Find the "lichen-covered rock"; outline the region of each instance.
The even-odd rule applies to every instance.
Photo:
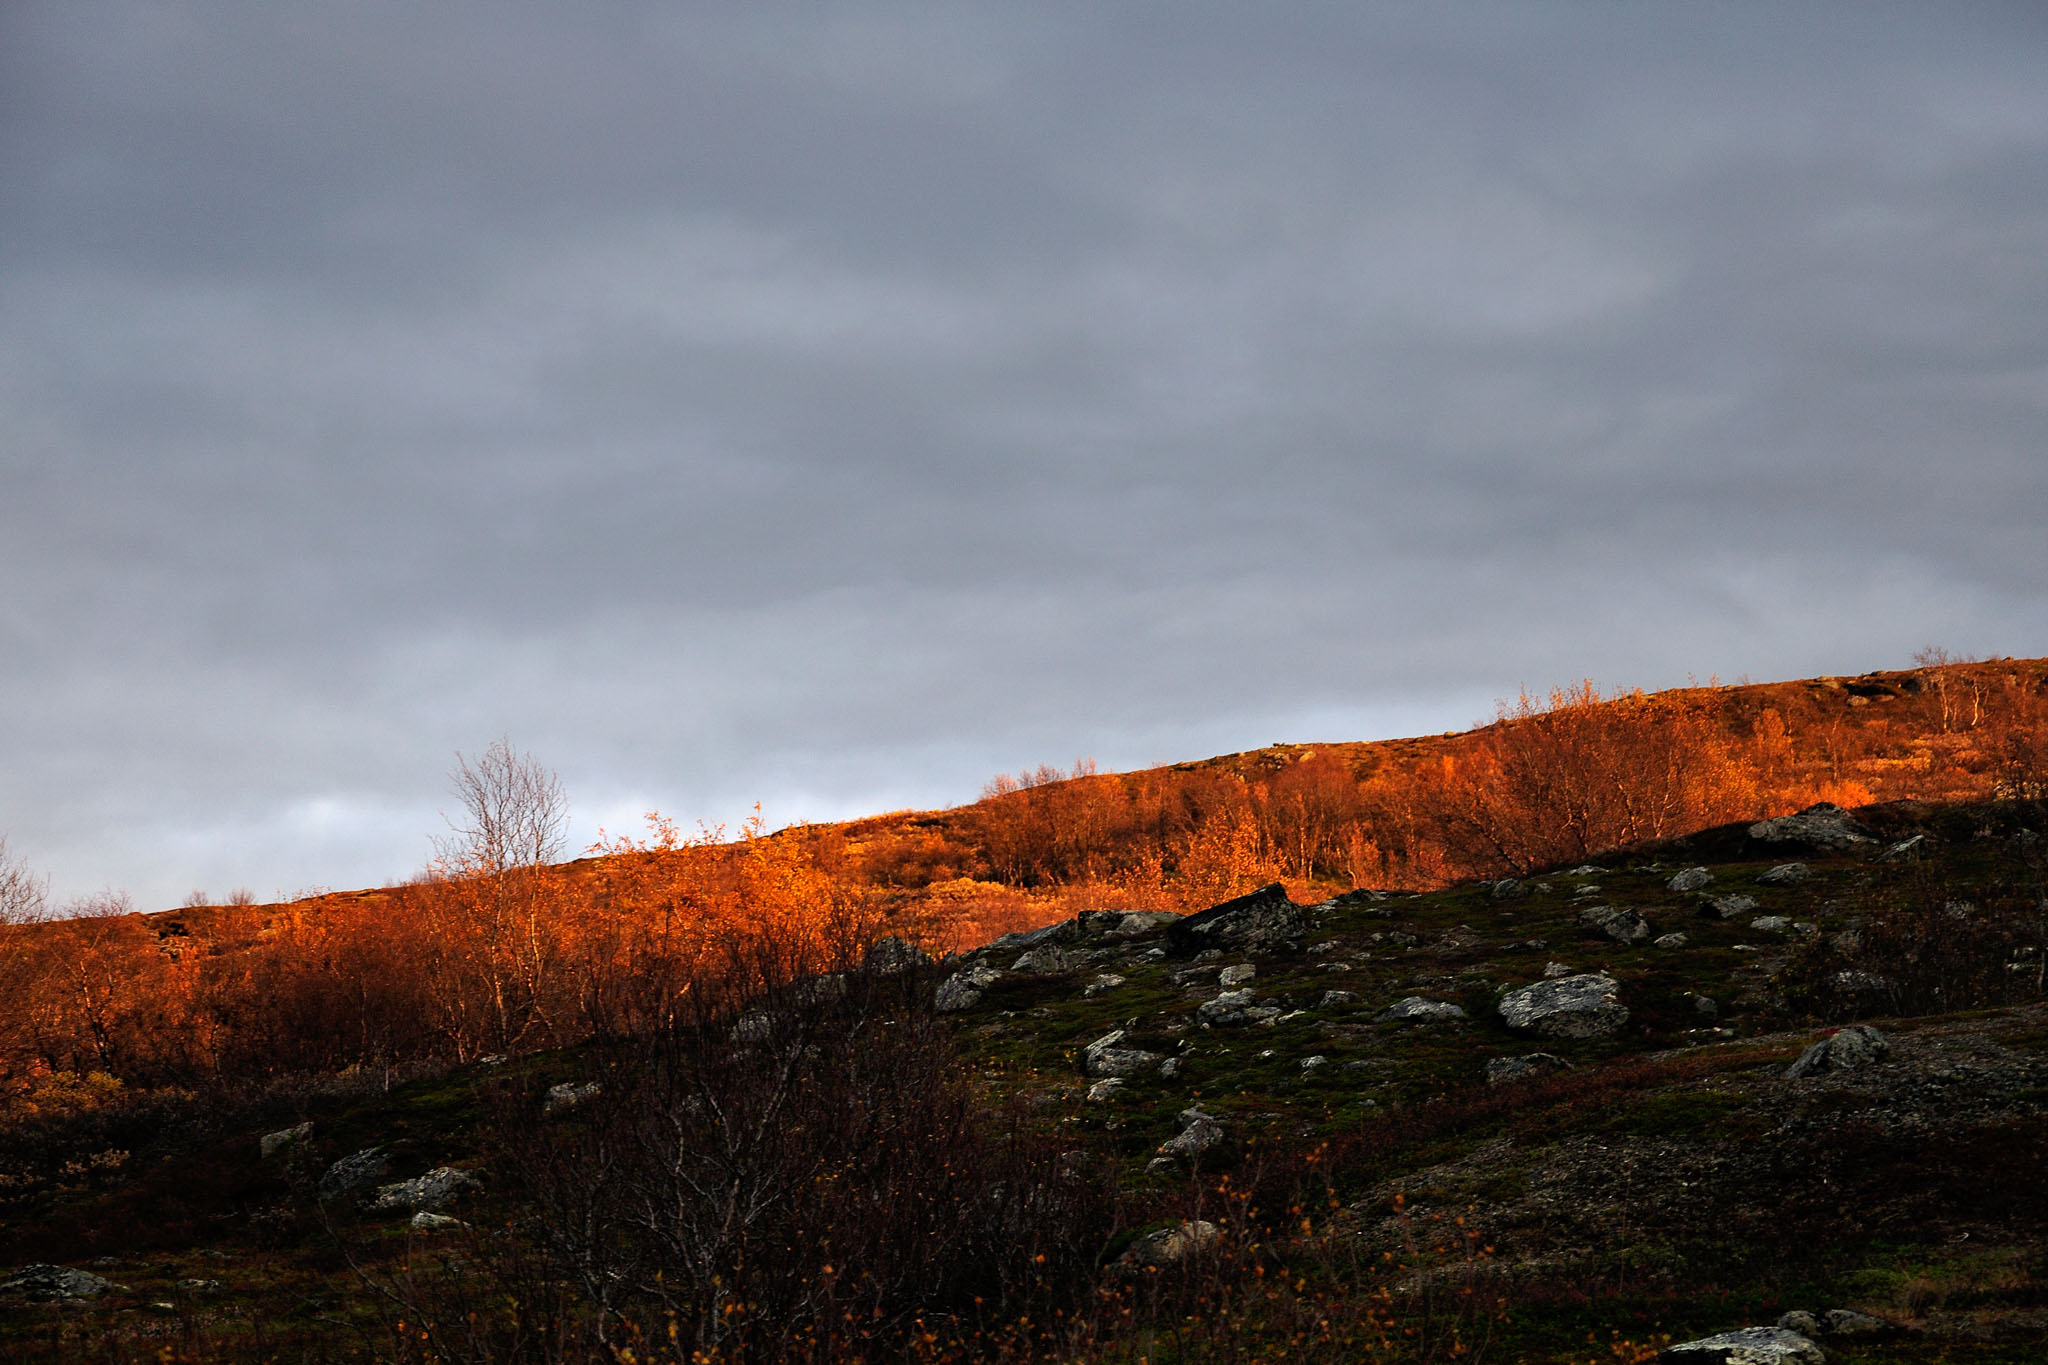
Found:
[[[1360,998],[1356,992],[1334,989],[1325,991],[1318,1003],[1318,1009],[1329,1009],[1357,1003]]]
[[[1821,1330],[1825,1335],[1867,1338],[1901,1333],[1902,1329],[1896,1324],[1855,1310],[1838,1308],[1824,1311],[1819,1316]]]
[[[551,1115],[574,1109],[594,1099],[603,1092],[601,1085],[594,1081],[581,1084],[570,1082],[559,1083],[550,1087],[546,1094],[544,1105],[544,1113]]]
[[[1792,929],[1792,920],[1785,916],[1761,916],[1752,920],[1749,927],[1754,931],[1764,933],[1785,933]]]
[[[94,1297],[116,1287],[113,1283],[91,1272],[55,1264],[39,1263],[25,1266],[0,1282],[0,1295],[11,1295],[32,1301],[51,1302]]]
[[[1918,834],[1888,846],[1879,856],[1879,860],[1888,862],[1909,861],[1918,858],[1926,845],[1926,835]]]
[[[429,1231],[451,1229],[466,1226],[462,1221],[451,1216],[424,1210],[413,1213],[409,1226],[415,1231]]]
[[[1490,1085],[1532,1077],[1569,1068],[1570,1064],[1562,1058],[1548,1053],[1537,1052],[1518,1056],[1489,1058],[1486,1064],[1486,1079]]]
[[[1875,842],[1843,807],[1822,801],[1793,814],[1753,823],[1748,829],[1748,836],[1757,842],[1771,844],[1792,843],[1829,851],[1840,851]]]
[[[1401,999],[1375,1016],[1376,1022],[1397,1022],[1423,1024],[1433,1024],[1459,1022],[1466,1018],[1466,1012],[1456,1004],[1412,996]]]
[[[259,1140],[259,1154],[264,1159],[268,1159],[284,1149],[303,1142],[312,1133],[313,1123],[309,1120],[294,1126],[263,1135]]]
[[[342,1158],[333,1163],[316,1184],[316,1193],[323,1202],[339,1199],[368,1188],[384,1173],[388,1165],[388,1158],[382,1146],[374,1146]]]
[[[1660,949],[1673,950],[1686,946],[1689,941],[1687,935],[1682,932],[1673,932],[1659,936],[1653,940],[1653,946]]]
[[[1247,963],[1229,965],[1221,969],[1218,976],[1219,986],[1225,989],[1235,989],[1256,978],[1257,970],[1255,965]]]
[[[413,1179],[380,1186],[370,1206],[373,1211],[414,1210],[439,1211],[462,1194],[481,1190],[481,1182],[471,1172],[453,1167],[439,1167]]]
[[[1183,917],[1171,912],[1129,912],[1120,916],[1118,923],[1109,931],[1115,937],[1132,937],[1148,933],[1176,922]]]
[[[1776,865],[1757,875],[1756,880],[1759,884],[1777,886],[1797,884],[1810,878],[1812,874],[1810,867],[1802,862],[1792,862]]]
[[[1674,1365],[1825,1365],[1825,1353],[1806,1336],[1779,1327],[1748,1327],[1670,1346],[1660,1354],[1659,1360]]]
[[[1626,1024],[1630,1014],[1618,999],[1619,982],[1602,973],[1587,973],[1533,983],[1506,993],[1497,1007],[1504,1023],[1512,1030],[1542,1037],[1564,1039],[1610,1036]]]
[[[896,975],[930,965],[932,958],[922,948],[900,937],[891,935],[878,938],[870,946],[865,956],[864,965],[868,971],[882,975]]]
[[[1123,1077],[1139,1074],[1158,1065],[1161,1060],[1159,1053],[1119,1046],[1128,1035],[1124,1029],[1116,1029],[1084,1047],[1082,1058],[1084,1074],[1097,1077]]]
[[[1705,918],[1727,920],[1756,909],[1758,904],[1755,898],[1739,894],[1703,897],[1699,906],[1699,912]]]
[[[1246,949],[1264,949],[1292,939],[1307,930],[1308,922],[1304,907],[1293,904],[1282,885],[1276,882],[1253,892],[1175,921],[1165,929],[1170,950],[1185,956],[1209,949],[1230,946]]]
[[[1200,1115],[1183,1127],[1180,1133],[1160,1144],[1158,1151],[1163,1155],[1176,1158],[1194,1157],[1216,1146],[1224,1140],[1225,1132],[1219,1121],[1205,1115]]]
[[[1709,869],[1702,867],[1693,867],[1682,870],[1667,880],[1666,885],[1671,892],[1683,894],[1702,890],[1713,881],[1713,876]]]
[[[1249,987],[1225,992],[1197,1007],[1195,1017],[1197,1022],[1212,1027],[1233,1027],[1262,1022],[1276,1017],[1282,1012],[1278,1007],[1257,1004],[1255,991]]]
[[[1084,987],[1083,994],[1088,997],[1092,997],[1126,984],[1127,977],[1112,973],[1099,974]]]
[[[1621,909],[1606,905],[1596,905],[1583,909],[1578,916],[1581,925],[1596,930],[1617,942],[1626,944],[1639,942],[1650,937],[1652,929],[1641,914],[1631,909]]]
[[[933,1008],[940,1013],[958,1012],[972,1007],[980,1001],[986,989],[1002,978],[1002,971],[977,964],[968,966],[948,977],[936,990]]]
[[[1126,1081],[1121,1077],[1110,1077],[1098,1081],[1090,1087],[1086,1094],[1087,1102],[1105,1102],[1113,1099],[1126,1087]]]
[[[1058,944],[1048,942],[1035,947],[1019,956],[1009,969],[1015,973],[1045,975],[1071,970],[1076,964],[1076,956]]]
[[[1784,1073],[1789,1080],[1822,1073],[1855,1069],[1881,1062],[1889,1055],[1890,1043],[1879,1030],[1866,1025],[1855,1025],[1841,1030],[1809,1047]]]

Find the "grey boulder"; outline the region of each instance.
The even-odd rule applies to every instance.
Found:
[[[1882,1033],[1867,1025],[1855,1025],[1843,1029],[1811,1046],[1786,1069],[1785,1076],[1790,1080],[1823,1073],[1856,1069],[1880,1062],[1889,1055],[1890,1045]]]
[[[482,1189],[481,1182],[470,1172],[455,1167],[439,1167],[413,1179],[380,1186],[369,1207],[376,1211],[436,1211],[445,1207],[460,1195]]]
[[[1791,862],[1774,866],[1756,877],[1757,883],[1765,885],[1794,885],[1809,879],[1813,873],[1806,863],[1798,862]]]
[[[1667,889],[1675,893],[1689,893],[1702,890],[1714,880],[1712,874],[1706,867],[1691,867],[1683,870],[1671,877],[1666,883]]]
[[[1394,1022],[1424,1024],[1433,1024],[1459,1022],[1466,1018],[1466,1012],[1456,1004],[1411,996],[1398,1001],[1375,1016],[1377,1022]]]
[[[1518,1056],[1489,1058],[1486,1064],[1486,1079],[1489,1084],[1498,1084],[1532,1077],[1569,1068],[1570,1064],[1561,1058],[1549,1053],[1537,1052]]]
[[[1617,1032],[1627,1021],[1630,1013],[1618,1000],[1619,983],[1603,973],[1587,973],[1533,983],[1506,993],[1497,1007],[1504,1023],[1512,1030],[1547,1038],[1572,1039],[1604,1037]]]
[[[876,939],[870,946],[865,957],[865,966],[868,971],[881,975],[900,974],[931,964],[931,956],[916,945],[902,938],[891,935]]]
[[[1083,1074],[1094,1077],[1125,1077],[1139,1074],[1158,1065],[1161,1059],[1159,1054],[1144,1050],[1119,1046],[1127,1036],[1126,1030],[1118,1029],[1102,1036],[1083,1048]]]
[[[934,1007],[938,1013],[958,1012],[970,1008],[981,1000],[986,989],[1002,978],[1002,973],[998,970],[977,964],[962,969],[946,979],[935,992]]]
[[[333,1163],[316,1184],[316,1193],[323,1202],[339,1199],[367,1188],[383,1175],[388,1165],[388,1159],[382,1146],[376,1146],[346,1156]]]

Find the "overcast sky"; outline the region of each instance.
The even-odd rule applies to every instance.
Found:
[[[1520,687],[1761,679],[1906,666],[1916,646],[2025,656],[2048,649],[2048,6],[1846,4],[730,5],[112,4],[8,0],[0,24],[0,827],[60,899],[117,887],[157,909],[193,890],[374,886],[424,865],[454,758],[504,735],[562,773],[583,843],[645,810],[732,823],[758,799],[771,823],[970,801],[993,772],[1084,755],[1123,769],[1258,746],[1464,728]]]

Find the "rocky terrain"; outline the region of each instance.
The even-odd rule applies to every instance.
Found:
[[[1191,916],[1090,912],[935,963],[895,940],[875,945],[864,973],[815,979],[724,1022],[715,1045],[744,1074],[802,1076],[833,1044],[793,1020],[887,995],[874,1017],[922,1011],[987,1114],[1009,1112],[1059,1150],[1062,1169],[1123,1209],[1070,1269],[1080,1293],[1219,1263],[1376,1294],[1416,1322],[1457,1320],[1455,1333],[1337,1358],[1530,1360],[2013,1361],[2048,1359],[2048,1003],[2043,1002],[2044,853],[2031,806],[1894,806],[1732,826],[1537,875],[1416,894],[1362,891],[1303,905],[1271,886]],[[479,1230],[500,1227],[543,1247],[594,1246],[532,1229],[568,1208],[507,1129],[596,1135],[549,1151],[617,1152],[624,1076],[617,1051],[571,1049],[410,1078],[353,1077],[322,1090],[247,1096],[212,1113],[170,1110],[120,1131],[83,1120],[41,1134],[89,1169],[95,1143],[129,1143],[120,1159],[0,1205],[0,1340],[19,1356],[128,1358],[203,1341],[228,1351],[390,1355],[386,1325],[422,1264],[446,1287],[503,1250]],[[1094,1358],[1199,1359],[1207,1350],[1091,1328]],[[672,1108],[705,1123],[708,1090]],[[1430,1307],[1449,1288],[1466,1297],[1455,1313]]]

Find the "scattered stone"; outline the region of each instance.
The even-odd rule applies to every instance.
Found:
[[[1707,1019],[1714,1019],[1719,1017],[1719,1006],[1711,997],[1690,992],[1684,992],[1680,998],[1689,1002],[1696,1013]]]
[[[1819,1320],[1814,1314],[1803,1310],[1792,1310],[1780,1316],[1775,1325],[1781,1329],[1811,1338],[1820,1335],[1822,1330]]]
[[[216,1279],[204,1278],[190,1278],[177,1281],[175,1287],[181,1291],[189,1293],[209,1293],[218,1292],[222,1286],[222,1282]]]
[[[1168,924],[1166,932],[1169,949],[1185,955],[1229,945],[1243,949],[1264,949],[1294,939],[1309,927],[1304,907],[1295,905],[1288,897],[1282,884],[1276,882],[1253,892]]]
[[[1518,898],[1527,893],[1523,883],[1516,878],[1502,878],[1489,884],[1489,894],[1493,899],[1502,900]]]
[[[1104,1102],[1112,1099],[1126,1087],[1126,1081],[1120,1077],[1110,1077],[1096,1082],[1087,1090],[1086,1099],[1090,1102]]]
[[[1411,996],[1398,1001],[1374,1017],[1376,1022],[1416,1023],[1425,1025],[1463,1021],[1467,1016],[1462,1007],[1452,1003]]]
[[[1607,1036],[1619,1030],[1629,1019],[1629,1011],[1618,1001],[1618,982],[1603,973],[1589,973],[1533,983],[1509,992],[1499,1000],[1498,1011],[1509,1029],[1548,1038],[1590,1038]]]
[[[1636,911],[1601,905],[1586,908],[1580,912],[1579,921],[1583,926],[1596,929],[1616,942],[1627,944],[1639,942],[1650,937],[1651,929],[1647,921]]]
[[[1327,1064],[1328,1058],[1322,1055],[1312,1055],[1301,1060],[1300,1067],[1305,1072],[1312,1071]]]
[[[1099,975],[1084,988],[1084,996],[1092,997],[1125,984],[1128,978],[1112,973],[1105,973]]]
[[[546,1094],[543,1113],[551,1115],[573,1109],[592,1100],[602,1093],[602,1086],[594,1081],[579,1085],[571,1082],[560,1083],[550,1087]]]
[[[1810,806],[1795,814],[1765,820],[1751,825],[1747,831],[1750,839],[1767,844],[1792,843],[1827,850],[1843,850],[1875,842],[1843,807],[1823,801]]]
[[[1712,873],[1706,867],[1693,867],[1682,870],[1667,880],[1666,886],[1669,891],[1684,894],[1702,890],[1713,881]]]
[[[1360,998],[1356,992],[1345,990],[1326,990],[1320,1000],[1317,1009],[1330,1009],[1342,1006],[1356,1004]]]
[[[1810,1046],[1784,1073],[1789,1080],[1822,1073],[1855,1069],[1881,1062],[1889,1055],[1889,1041],[1876,1029],[1867,1025],[1852,1025]]]
[[[878,975],[896,975],[930,965],[932,960],[929,954],[915,944],[897,936],[889,935],[876,939],[870,946],[865,956],[864,964],[867,970]]]
[[[1130,1247],[1118,1261],[1119,1267],[1130,1270],[1148,1266],[1167,1266],[1183,1261],[1212,1246],[1220,1237],[1220,1230],[1213,1222],[1198,1219],[1183,1222],[1175,1227],[1157,1231],[1141,1238]]]
[[[1147,1163],[1145,1170],[1147,1174],[1162,1174],[1177,1171],[1177,1164],[1172,1157],[1156,1156]]]
[[[321,1201],[330,1201],[350,1195],[369,1187],[384,1173],[389,1163],[383,1146],[374,1146],[342,1158],[333,1163],[316,1184],[316,1192]]]
[[[462,1221],[451,1216],[421,1209],[413,1214],[409,1226],[415,1231],[430,1231],[467,1226]]]
[[[471,1172],[453,1167],[439,1167],[413,1179],[380,1186],[370,1206],[373,1211],[414,1210],[436,1211],[445,1207],[460,1195],[481,1190],[481,1182]]]
[[[1486,1080],[1490,1085],[1530,1077],[1569,1068],[1570,1064],[1562,1058],[1548,1053],[1538,1052],[1519,1056],[1489,1058],[1486,1064]]]
[[[1653,940],[1653,947],[1669,950],[1681,948],[1687,945],[1688,941],[1687,935],[1682,932],[1672,932],[1660,936]]]
[[[287,1147],[303,1142],[312,1133],[313,1123],[309,1120],[294,1126],[263,1135],[259,1141],[260,1156],[265,1160]]]
[[[1703,897],[1698,910],[1703,917],[1724,920],[1728,920],[1757,909],[1758,903],[1756,899],[1747,895],[1729,894],[1729,895]]]
[[[933,1008],[940,1013],[958,1012],[972,1007],[981,1000],[986,989],[1002,978],[1000,970],[976,964],[964,968],[947,978],[936,990]]]
[[[744,1044],[760,1044],[769,1041],[774,1032],[774,1019],[767,1011],[753,1010],[742,1014],[731,1031],[733,1041]]]
[[[1199,1006],[1195,1013],[1197,1022],[1212,1027],[1232,1027],[1265,1022],[1278,1017],[1282,1012],[1278,1007],[1255,1004],[1255,993],[1250,987],[1226,992]]]
[[[1191,1158],[1211,1149],[1223,1141],[1225,1134],[1221,1124],[1211,1117],[1200,1115],[1185,1126],[1179,1134],[1159,1145],[1158,1152],[1170,1158]]]
[[[32,1301],[47,1302],[94,1297],[116,1287],[112,1282],[89,1271],[46,1263],[25,1266],[0,1283],[0,1295],[17,1295]]]
[[[1572,876],[1592,876],[1601,875],[1606,869],[1596,864],[1587,863],[1567,870],[1565,875]]]
[[[1574,969],[1560,962],[1552,961],[1545,964],[1542,974],[1545,979],[1555,979],[1574,975]]]
[[[1749,927],[1754,931],[1766,933],[1786,933],[1793,927],[1793,922],[1787,916],[1761,916],[1751,921]]]
[[[1917,859],[1926,842],[1926,836],[1922,834],[1912,836],[1889,846],[1879,856],[1879,861],[1895,862]]]
[[[1675,1365],[1825,1365],[1826,1355],[1806,1336],[1778,1327],[1750,1327],[1669,1346],[1660,1355],[1658,1360]]]
[[[1083,1049],[1083,1070],[1086,1075],[1100,1077],[1124,1077],[1139,1074],[1157,1065],[1162,1060],[1159,1054],[1135,1048],[1126,1048],[1119,1046],[1127,1036],[1127,1030],[1117,1029],[1095,1040]]]
[[[1221,969],[1218,978],[1219,985],[1225,989],[1236,988],[1254,979],[1257,973],[1256,965],[1246,963],[1232,965]]]
[[[1773,866],[1764,872],[1757,875],[1756,880],[1759,884],[1779,886],[1798,884],[1810,878],[1812,874],[1810,867],[1803,862],[1791,862]]]
[[[1172,1079],[1178,1076],[1180,1069],[1180,1059],[1176,1057],[1170,1057],[1161,1063],[1159,1074],[1164,1079]]]

